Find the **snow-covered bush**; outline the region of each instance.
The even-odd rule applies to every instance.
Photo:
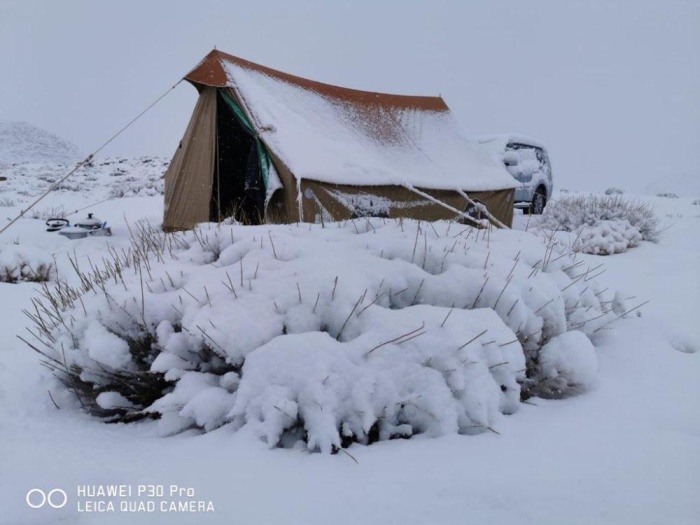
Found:
[[[641,240],[657,242],[659,238],[659,222],[652,206],[645,202],[629,199],[619,195],[576,195],[562,197],[549,203],[537,226],[544,231],[563,231],[575,233],[574,250],[595,254],[606,255],[624,252],[629,248],[637,246]]]
[[[605,195],[620,195],[624,193],[625,192],[621,189],[616,187],[610,187],[605,190]]]
[[[10,207],[15,206],[15,201],[11,199],[8,197],[0,197],[0,207]]]
[[[628,248],[637,247],[642,240],[642,236],[638,229],[634,228],[626,219],[619,219],[615,220],[603,220],[592,226],[584,225],[580,227],[573,245],[573,250],[595,255],[609,255],[626,252]]]
[[[697,200],[692,201],[692,205],[700,205],[700,199],[695,199]]]
[[[0,282],[11,283],[16,283],[24,281],[31,282],[42,282],[49,281],[55,274],[54,262],[48,253],[38,248],[12,244],[0,246]]]
[[[34,219],[45,221],[52,218],[64,218],[67,214],[66,209],[62,206],[51,206],[51,207],[32,210],[30,217]]]
[[[353,442],[365,443],[420,434],[428,436],[493,430],[502,415],[517,411],[520,401],[534,395],[562,397],[589,387],[596,378],[596,354],[587,336],[616,319],[624,308],[619,298],[607,301],[578,255],[563,253],[525,232],[479,229],[454,223],[383,220],[378,218],[321,225],[256,226],[205,225],[187,233],[165,235],[141,226],[128,253],[114,252],[104,268],[82,275],[74,287],[63,281],[44,289],[44,305],[51,314],[37,321],[43,343],[31,343],[84,408],[97,415],[120,421],[157,417],[163,435],[194,427],[207,431],[224,425],[252,427],[270,446],[290,446],[302,440],[310,450],[334,451]]]
[[[678,199],[679,198],[678,194],[677,194],[673,192],[663,192],[655,194],[657,197],[668,198]]]
[[[149,196],[162,195],[164,190],[162,178],[144,180],[133,176],[127,176],[120,180],[120,184],[115,184],[110,191],[109,196],[112,198],[119,198],[139,196]]]

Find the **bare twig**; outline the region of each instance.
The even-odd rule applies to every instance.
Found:
[[[482,336],[488,332],[488,328],[482,331],[482,332],[475,336],[464,344],[459,347],[458,350],[460,350],[464,348]]]
[[[440,326],[441,328],[444,327],[444,326],[454,309],[455,308],[451,308],[444,319]]]
[[[382,343],[376,346],[367,352],[366,356],[370,354],[376,350],[384,346],[395,343],[400,344],[407,341],[425,334],[427,332],[423,331],[425,325],[424,321],[421,326],[416,329],[401,335],[391,340]]]
[[[350,313],[341,327],[341,328],[336,337],[339,341],[341,335],[343,332],[346,326],[350,320],[353,314],[365,296],[366,292],[367,294],[367,289],[365,289],[364,293],[363,293],[355,304],[353,308]]]

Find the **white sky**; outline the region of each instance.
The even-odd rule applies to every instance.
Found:
[[[632,1],[437,1],[384,0],[326,1],[158,1],[0,0],[0,119],[28,121],[76,143],[86,152],[93,150],[193,67],[212,47],[278,69],[325,82],[374,91],[443,96],[467,132],[474,134],[508,131],[533,136],[549,146],[558,188],[601,190],[613,185],[637,190],[653,180],[700,180],[697,157],[700,152],[700,2],[696,0]],[[153,154],[170,156],[182,135],[196,99],[196,89],[184,83],[104,152],[104,156]]]

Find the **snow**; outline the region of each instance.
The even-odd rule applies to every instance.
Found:
[[[573,329],[590,336],[601,326],[616,319],[596,283],[579,279],[588,271],[572,254],[549,252],[535,236],[519,232],[476,229],[441,221],[430,225],[414,221],[368,219],[359,223],[249,227],[207,224],[169,238],[153,230],[134,246],[168,246],[166,255],[155,249],[150,260],[134,266],[133,257],[113,256],[112,267],[120,266],[120,273],[81,276],[83,292],[64,291],[62,296],[82,296],[65,302],[60,314],[37,325],[51,343],[42,350],[62,366],[77,370],[72,379],[58,375],[69,384],[79,379],[95,392],[120,391],[132,404],[132,409],[107,415],[130,418],[144,411],[166,416],[163,434],[172,433],[173,412],[183,418],[177,428],[197,427],[209,431],[228,423],[236,429],[250,424],[270,447],[297,442],[303,429],[306,449],[335,452],[347,440],[363,443],[415,435],[436,437],[451,433],[472,434],[497,428],[501,415],[517,412],[521,394],[563,396],[586,387],[590,373],[583,359],[549,361],[537,356],[545,342]],[[156,373],[164,374],[168,391],[145,399],[137,386],[124,390],[124,377],[134,374],[153,393],[152,381],[160,381]],[[229,377],[223,382],[235,391],[219,385],[219,376],[240,371],[240,378]],[[90,395],[82,393],[80,403],[91,407]],[[146,350],[131,349],[146,340]],[[585,371],[573,370],[582,361]],[[59,320],[70,317],[70,326]]]
[[[577,385],[586,388],[592,387],[597,378],[598,364],[595,350],[591,342],[582,332],[574,330],[554,337],[543,346],[540,355],[543,365],[544,376],[549,380],[554,381],[563,379],[567,383]]]
[[[353,216],[361,217],[370,216],[388,217],[392,206],[397,207],[406,207],[421,206],[425,204],[418,201],[411,201],[396,203],[387,198],[375,195],[364,193],[357,193],[349,194],[336,190],[328,190],[330,194],[344,206],[353,212]],[[308,190],[309,196],[314,197],[313,191]],[[327,219],[325,216],[323,220],[331,220],[330,214]]]
[[[494,150],[494,151],[504,152],[508,143],[515,143],[527,145],[540,148],[545,150],[549,149],[542,142],[530,137],[513,133],[497,133],[488,135],[480,136],[473,138],[476,142]]]
[[[40,247],[32,246],[25,246],[17,244],[11,244],[7,245],[0,245],[0,282],[13,283],[19,281],[46,281],[54,275],[54,262],[50,253]]]
[[[638,246],[642,239],[642,235],[639,230],[631,225],[628,220],[603,220],[592,226],[586,225],[582,226],[579,231],[580,234],[573,246],[575,250],[596,255],[610,255],[623,252],[630,248]]]
[[[493,431],[471,436],[448,434],[437,438],[388,441],[346,449],[358,462],[345,455],[306,454],[294,449],[268,449],[253,424],[239,429],[227,424],[202,435],[184,430],[182,417],[175,413],[158,422],[108,426],[81,412],[71,399],[49,383],[36,355],[15,337],[30,326],[21,310],[31,308],[40,286],[34,283],[0,284],[0,421],[0,505],[3,523],[140,523],[171,525],[181,523],[327,523],[330,515],[335,523],[473,523],[654,524],[693,525],[700,512],[697,488],[700,484],[700,421],[696,415],[700,400],[700,334],[697,323],[700,292],[697,270],[700,259],[700,213],[690,198],[639,197],[655,206],[664,230],[659,244],[643,241],[635,249],[607,258],[584,254],[578,256],[593,268],[604,261],[606,272],[596,279],[601,286],[620,290],[615,297],[631,307],[651,298],[644,308],[590,335],[597,360],[597,377],[584,393],[563,400],[531,399],[510,416],[502,416]],[[129,232],[123,219],[149,218],[155,224],[162,216],[162,197],[126,197],[100,204],[95,211],[113,226],[114,237],[71,241],[44,231],[43,222],[25,217],[0,238],[1,246],[33,246],[57,255],[60,276],[72,274],[65,255],[76,253],[82,263],[98,262],[108,247],[127,248]],[[217,510],[211,514],[135,513],[78,513],[74,504],[77,484],[160,483],[194,487],[199,498],[212,500]],[[233,372],[191,386],[188,422],[216,420],[208,410],[222,413],[222,390],[236,390],[241,377]],[[65,191],[49,197],[45,205],[74,209],[108,195],[111,188],[94,184],[81,193]],[[69,494],[69,505],[62,509],[31,509],[23,502],[28,490],[61,487]],[[37,194],[43,182],[30,176],[19,190],[2,195],[16,202]],[[576,353],[576,370],[593,370],[594,360],[583,342]],[[281,238],[273,237],[280,258],[294,255]],[[533,218],[517,214],[516,228],[531,228]],[[0,220],[18,212],[21,204],[0,208]],[[297,288],[293,280],[283,292],[294,297]],[[236,266],[244,251],[227,253]],[[110,394],[100,400],[112,407],[118,399]],[[170,273],[177,287],[184,282],[179,274]],[[313,292],[304,286],[301,295],[306,302]],[[163,369],[178,367],[176,355]],[[266,228],[261,229],[266,248],[270,249]],[[564,360],[556,370],[567,370],[570,364]],[[456,310],[445,325],[453,328]],[[375,236],[370,230],[354,238]],[[420,244],[415,257],[423,263]],[[157,335],[167,337],[165,324]],[[244,271],[254,272],[244,259]],[[295,326],[304,327],[302,314]],[[47,389],[61,409],[55,408]]]
[[[382,334],[382,326],[403,326],[424,322],[427,330],[434,329],[433,333],[398,346],[387,347],[368,357],[367,335],[348,344],[340,343],[326,333],[317,332],[275,338],[248,357],[243,368],[241,383],[231,413],[235,427],[250,422],[270,447],[278,445],[287,429],[301,417],[309,434],[307,448],[329,452],[341,445],[341,436],[357,436],[365,441],[373,425],[379,421],[379,439],[417,434],[432,437],[458,432],[473,433],[496,424],[499,409],[509,414],[517,409],[519,389],[516,379],[521,377],[526,360],[517,347],[500,353],[496,347],[515,337],[490,310],[477,310],[471,316],[462,311],[455,312],[453,321],[458,328],[451,337],[436,331],[449,309],[440,312],[429,306],[395,312],[386,319],[367,313],[364,318],[371,320],[377,334]],[[453,341],[466,341],[478,335],[486,327],[497,341],[490,347],[477,343],[468,351],[461,350]],[[492,374],[488,367],[504,364]]]
[[[515,187],[515,183],[501,165],[484,154],[481,149],[464,138],[451,112],[439,112],[369,106],[364,111],[357,106],[335,100],[236,64],[222,61],[231,85],[243,100],[263,140],[286,164],[297,178],[340,184],[373,185],[410,185],[425,189],[461,189],[467,191],[483,191]]]
[[[697,199],[700,195],[700,176],[698,178],[697,169],[689,163],[687,171],[678,173],[674,172],[665,174],[665,176],[660,176],[654,178],[640,189],[642,193],[649,195],[657,195],[661,193],[672,193],[680,196]]]
[[[145,156],[137,158],[102,158],[94,160],[91,166],[80,169],[53,192],[48,200],[44,201],[31,211],[32,216],[40,216],[45,219],[50,217],[60,216],[61,212],[72,212],[73,203],[91,204],[103,199],[139,196],[143,197],[163,194],[163,174],[170,162],[162,158]],[[14,194],[12,198],[12,205],[30,202],[29,196],[37,197],[65,176],[73,167],[60,164],[40,162],[26,162],[0,168],[0,174],[8,178],[0,187],[4,195]],[[62,204],[46,207],[53,200]],[[91,202],[86,202],[84,198],[86,194],[90,195]],[[2,204],[0,199],[0,207],[9,207]]]
[[[80,160],[80,152],[77,147],[66,140],[33,125],[23,122],[10,122],[0,120],[0,166],[21,163],[50,163],[73,164]]]
[[[474,138],[474,140],[480,148],[496,162],[503,164],[506,159],[510,160],[512,165],[506,165],[507,172],[522,182],[528,182],[536,172],[544,169],[540,161],[538,161],[534,148],[539,148],[547,152],[547,148],[540,142],[534,139],[524,136],[510,133],[511,134],[498,134]],[[534,147],[532,148],[510,149],[506,148],[510,144],[521,144]]]
[[[96,362],[112,368],[120,368],[128,366],[130,362],[130,357],[128,344],[122,339],[110,332],[106,330],[102,324],[88,321],[79,343],[87,352],[90,358]]]
[[[101,408],[108,409],[119,407],[130,407],[132,406],[131,402],[127,400],[124,396],[116,392],[102,392],[97,396],[96,400],[98,404]]]
[[[637,197],[607,191],[605,196],[590,194],[557,194],[548,204],[542,216],[535,219],[533,226],[546,232],[571,232],[573,236],[565,236],[573,250],[596,255],[611,255],[621,253],[638,246],[642,240],[657,242],[661,233],[654,205]]]
[[[513,166],[507,166],[507,169],[511,175],[517,178],[522,177],[529,181],[535,173],[543,169],[541,164],[537,158],[536,153],[534,149],[525,148],[518,150],[512,150],[505,153],[504,159],[507,157],[515,161]]]

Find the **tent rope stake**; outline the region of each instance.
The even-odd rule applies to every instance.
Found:
[[[49,194],[56,189],[72,175],[81,168],[89,164],[97,154],[138,120],[180,84],[181,79],[155,100],[142,111],[134,118],[124,126],[93,152],[84,159],[76,164],[74,168],[58,181],[49,186],[49,188],[26,208],[22,210],[19,214],[0,230],[0,235],[8,229]]]
[[[511,229],[500,221],[488,211],[488,208],[482,204],[482,211],[487,217],[490,221],[500,228],[505,229]],[[457,193],[458,193],[467,200],[468,203],[476,207],[479,203],[471,199],[464,191],[460,189],[456,189]]]

